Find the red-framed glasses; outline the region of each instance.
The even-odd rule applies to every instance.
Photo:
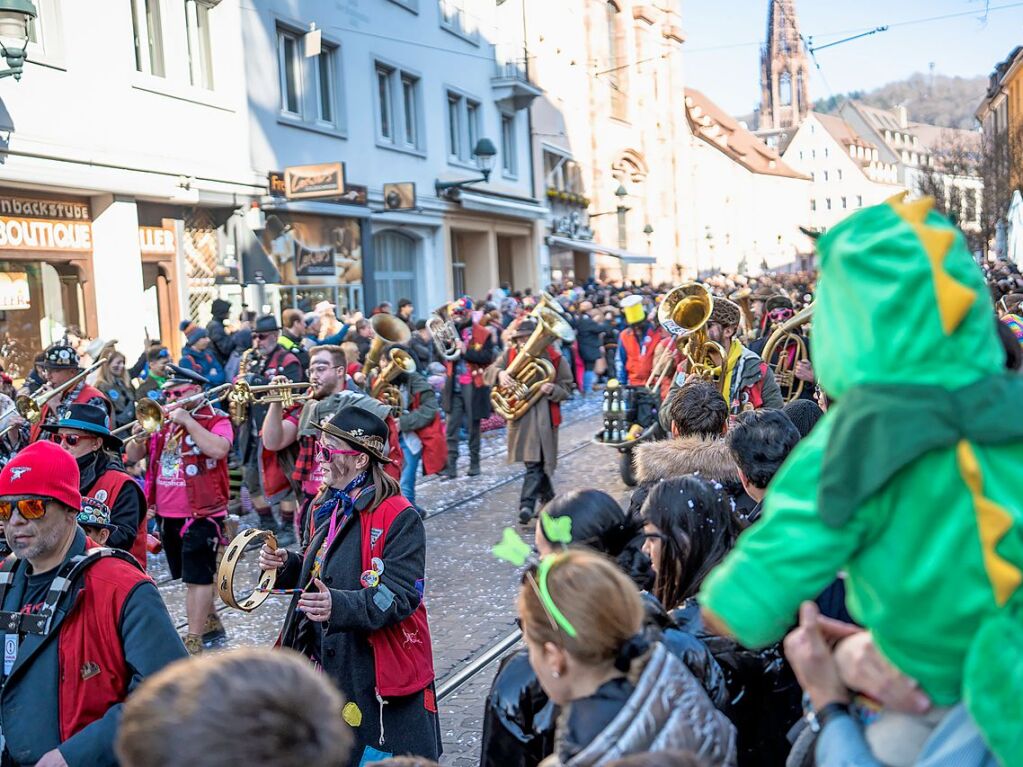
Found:
[[[359,455],[360,451],[355,450],[332,448],[320,443],[317,447],[317,457],[320,462],[326,463],[332,460],[335,455]]]

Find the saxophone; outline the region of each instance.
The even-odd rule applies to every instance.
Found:
[[[246,421],[248,414],[249,399],[240,393],[242,386],[248,388],[247,376],[249,375],[250,360],[253,354],[257,353],[256,348],[248,348],[241,355],[238,374],[235,379],[235,384],[227,397],[228,403],[228,410],[232,423],[238,427]]]

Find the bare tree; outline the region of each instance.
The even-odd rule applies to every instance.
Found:
[[[937,144],[931,147],[927,164],[922,167],[917,177],[916,191],[922,195],[932,196],[935,200],[935,208],[947,216],[957,225],[969,228],[971,223],[977,221],[977,207],[985,207],[980,195],[972,185],[962,183],[964,179],[981,175],[982,149],[978,144],[969,141],[963,134],[950,131],[943,131]]]

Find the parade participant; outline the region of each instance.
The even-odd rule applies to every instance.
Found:
[[[41,413],[38,421],[31,426],[29,441],[34,442],[41,438],[43,425],[55,423],[63,412],[72,404],[90,404],[100,407],[108,416],[111,411],[110,402],[101,391],[87,384],[83,378],[79,383],[63,393],[58,402],[52,398],[41,404]],[[56,344],[46,350],[46,358],[43,364],[48,383],[55,389],[66,383],[82,372],[77,352],[71,346]]]
[[[814,393],[813,389],[815,378],[812,363],[809,358],[809,343],[799,327],[792,327],[787,333],[789,337],[784,345],[776,347],[770,359],[762,360],[774,371],[783,359],[786,363],[783,369],[787,375],[789,371],[795,380],[790,379],[785,385],[783,397],[787,396],[801,380],[804,384],[797,398],[812,401]],[[791,319],[795,314],[793,303],[787,296],[771,296],[765,303],[760,333],[756,339],[748,344],[748,348],[763,358],[763,352],[776,328]],[[797,359],[800,341],[806,352],[806,359]],[[780,376],[775,375],[776,380],[781,388]]]
[[[446,464],[447,456],[444,427],[436,395],[425,376],[417,370],[410,373],[401,373],[395,381],[402,396],[402,409],[398,418],[403,464],[400,480],[402,495],[424,516],[425,512],[416,505],[415,486],[421,464],[424,477],[443,471]]]
[[[333,767],[345,763],[351,750],[351,734],[338,715],[345,703],[334,687],[294,652],[267,649],[244,648],[174,663],[145,682],[126,703],[115,749],[122,767],[221,767],[232,764],[244,765],[271,764],[275,767]]]
[[[210,350],[216,358],[221,368],[224,369],[230,357],[234,347],[231,334],[227,329],[225,324],[230,313],[231,305],[229,301],[218,298],[213,300],[211,307],[211,319],[205,328],[210,339]]]
[[[279,499],[281,522],[279,526],[273,514],[271,500],[266,496],[262,473],[264,462],[276,460],[275,454],[265,452],[259,436],[267,411],[267,405],[252,405],[248,410],[248,420],[239,427],[239,448],[244,469],[244,482],[259,518],[261,528],[279,532],[285,544],[292,542],[294,516],[297,504],[287,491]],[[242,362],[243,371],[239,374],[253,385],[266,385],[276,376],[283,376],[293,383],[304,380],[303,369],[297,356],[279,344],[280,328],[274,316],[264,315],[256,319],[252,335],[253,347],[244,354]]]
[[[121,459],[122,441],[107,429],[105,411],[93,405],[71,405],[56,424],[46,425],[42,430],[53,435],[53,439],[75,459],[80,479],[80,491],[83,496],[93,498],[105,504],[110,509],[111,521],[114,526],[106,545],[130,552],[145,570],[147,561],[146,552],[146,502],[141,488],[125,470]]]
[[[75,523],[81,508],[77,466],[69,454],[45,439],[23,449],[0,473],[0,520],[15,556],[4,561],[0,581],[0,602],[7,633],[3,685],[0,689],[0,713],[3,723],[2,764],[44,767],[87,767],[117,764],[113,749],[124,700],[146,677],[186,654],[156,587],[127,554],[95,546]]]
[[[213,585],[217,567],[217,551],[223,536],[222,523],[228,512],[229,488],[227,460],[233,437],[231,419],[204,400],[192,400],[187,406],[177,406],[178,401],[200,393],[208,382],[193,371],[177,368],[164,385],[163,396],[167,404],[163,426],[147,439],[136,439],[126,449],[129,460],[149,459],[144,491],[149,508],[154,508],[160,525],[161,537],[172,579],[182,579],[186,587],[186,610],[188,626],[185,644],[190,654],[202,652],[204,635],[221,637],[227,635],[213,610]],[[142,427],[137,425],[133,433],[143,435]]]
[[[1006,765],[1023,753],[1020,727],[1006,712],[1018,710],[1023,672],[1019,644],[1023,570],[1023,511],[1019,491],[1023,461],[1023,421],[1005,417],[1004,403],[1022,401],[1023,379],[1004,370],[1004,352],[997,338],[984,279],[959,230],[933,209],[930,197],[908,202],[901,196],[853,214],[828,231],[816,244],[822,269],[811,341],[822,387],[833,400],[825,416],[793,452],[770,484],[762,520],[741,537],[735,549],[705,582],[700,597],[709,622],[751,647],[779,640],[791,624],[798,607],[844,570],[850,614],[871,632],[881,653],[941,707],[963,701],[992,751]],[[899,727],[901,745],[928,726],[919,719]],[[886,725],[884,712],[867,730]],[[885,339],[883,344],[864,344],[863,338]]]
[[[217,386],[224,383],[226,379],[224,369],[210,348],[211,340],[206,330],[188,321],[182,321],[181,329],[187,341],[178,364],[183,368],[194,371],[209,381],[208,387]]]
[[[82,508],[77,517],[77,522],[90,540],[98,546],[106,546],[109,536],[118,529],[111,521],[110,510],[106,504],[93,498],[82,496]]]
[[[136,392],[126,369],[125,355],[117,351],[111,351],[105,363],[101,366],[95,382],[96,388],[106,395],[112,406],[113,418],[112,428],[123,427],[135,419],[135,410]]]
[[[642,297],[638,295],[631,295],[622,300],[621,305],[627,325],[619,335],[615,364],[615,371],[618,381],[624,385],[635,387],[644,387],[651,373],[658,345],[669,336],[657,325],[648,320]]]
[[[544,349],[543,356],[551,362],[556,372],[555,379],[539,386],[543,396],[520,417],[508,424],[507,447],[507,460],[509,464],[523,462],[526,470],[520,495],[518,522],[526,525],[534,516],[538,502],[541,507],[555,496],[552,480],[558,458],[558,429],[561,422],[560,403],[571,397],[572,375],[568,365],[553,344]],[[516,382],[506,371],[517,355],[520,348],[537,327],[533,319],[524,319],[512,332],[509,346],[487,371],[485,380],[490,384],[497,382],[501,387],[509,388]]]
[[[519,593],[518,610],[530,662],[550,700],[564,708],[558,720],[555,753],[543,763],[552,767],[601,764],[605,760],[633,753],[679,748],[692,750],[702,756],[709,767],[736,764],[735,731],[723,713],[715,709],[701,685],[683,663],[660,643],[650,644],[643,633],[644,607],[638,592],[625,574],[601,556],[581,549],[548,555],[527,574]]]
[[[782,410],[766,410],[741,413],[729,431],[727,441],[729,449],[738,469],[740,480],[747,494],[756,502],[756,506],[745,516],[746,522],[755,523],[761,516],[763,500],[769,483],[801,438],[795,426]]]
[[[146,398],[159,400],[163,384],[167,381],[167,366],[170,362],[170,351],[165,347],[157,345],[150,348],[145,354],[146,370],[144,379],[136,389],[136,401]]]
[[[463,425],[467,428],[470,459],[469,477],[480,474],[480,421],[491,415],[490,390],[484,380],[484,370],[494,361],[495,343],[491,332],[473,320],[473,301],[466,295],[449,305],[449,315],[457,330],[461,344],[461,353],[457,359],[446,363],[448,376],[442,394],[442,407],[447,414],[446,437],[448,454],[446,467],[442,474],[445,479],[456,479],[460,436]]]
[[[409,344],[411,352],[417,363],[417,369],[425,374],[431,364],[438,357],[436,348],[426,320],[417,320]]]
[[[280,644],[299,651],[319,666],[335,682],[347,700],[341,716],[353,728],[356,745],[348,764],[364,764],[399,753],[438,758],[441,746],[434,681],[432,648],[425,604],[425,528],[414,508],[400,494],[398,484],[383,471],[388,430],[384,421],[359,407],[346,407],[321,426],[321,458],[327,465],[326,487],[312,511],[317,528],[304,557],[283,548],[261,547],[258,564],[262,570],[278,569],[277,586],[304,588],[288,609]]]

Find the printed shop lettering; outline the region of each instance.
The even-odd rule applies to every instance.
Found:
[[[0,217],[0,248],[34,250],[59,250],[90,251],[92,248],[90,224]]]

